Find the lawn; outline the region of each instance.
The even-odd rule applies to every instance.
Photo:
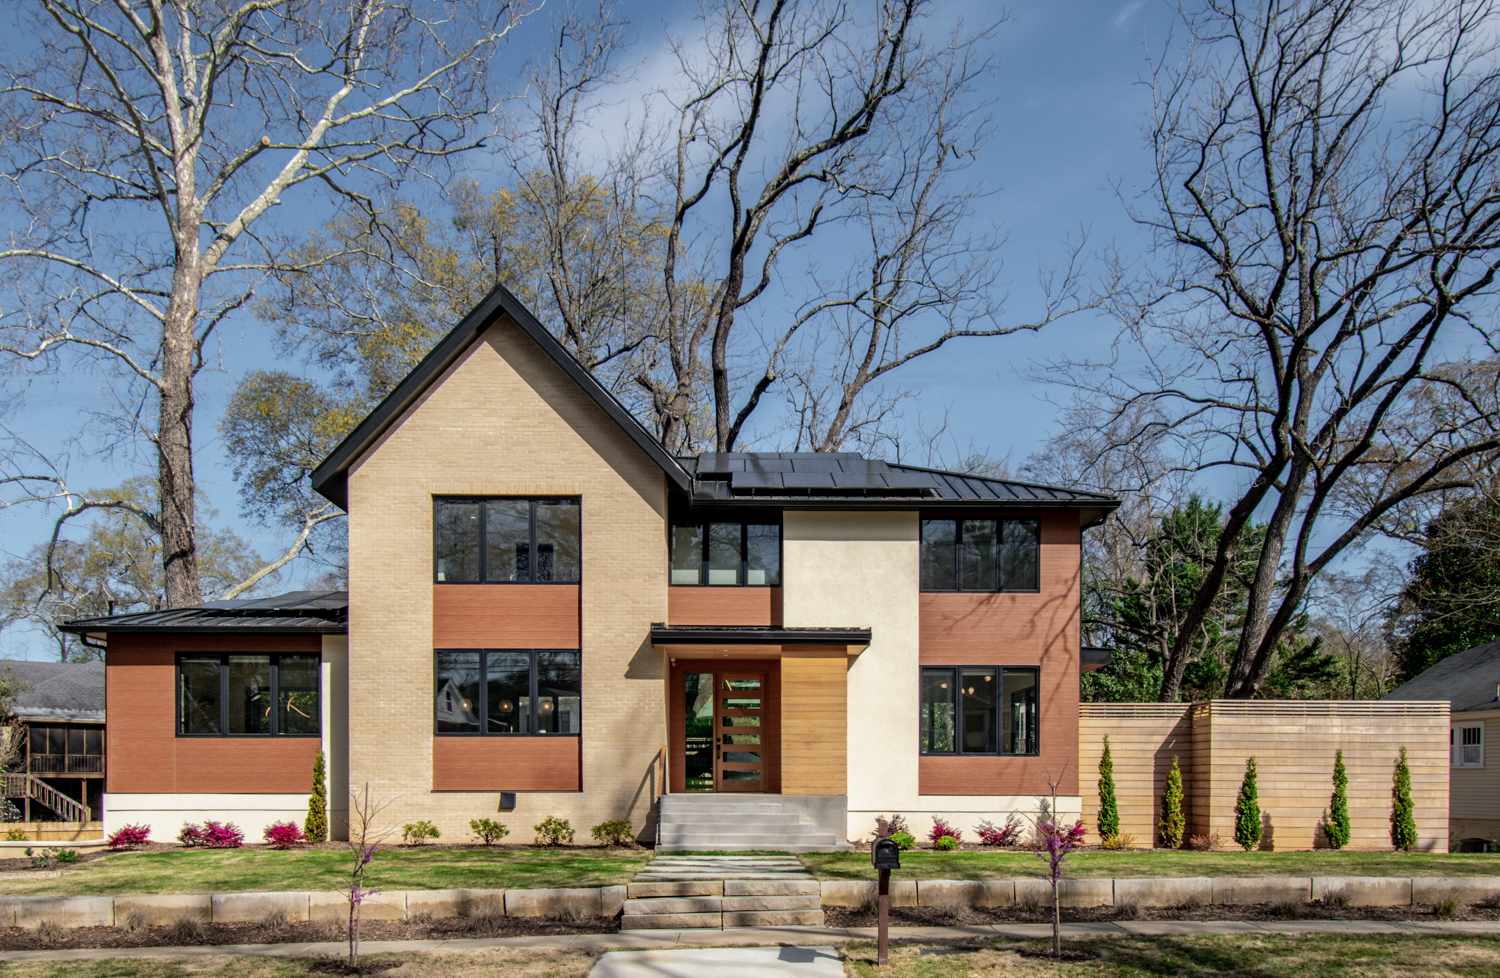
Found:
[[[1068,876],[1133,878],[1144,877],[1265,876],[1500,876],[1500,854],[1408,854],[1322,850],[1303,852],[1206,852],[1148,850],[1133,852],[1082,851],[1068,859]],[[970,851],[949,852],[913,851],[901,853],[902,869],[893,872],[892,879],[999,879],[1035,876],[1042,868],[1041,860],[1027,850],[990,852]],[[867,852],[805,854],[801,858],[820,879],[853,880],[876,878]]]
[[[265,849],[123,853],[84,863],[52,879],[0,879],[0,895],[96,895],[296,890],[316,891],[346,889],[353,856],[342,850],[277,851]],[[369,876],[369,884],[387,890],[464,888],[469,889],[535,888],[614,885],[629,882],[651,855],[644,850],[477,848],[471,849],[387,849],[376,854]]]
[[[8,978],[326,978],[328,959],[239,957],[215,955],[198,958],[171,959],[125,958],[94,961],[0,963],[0,972]],[[361,955],[361,964],[400,963],[397,967],[381,974],[393,978],[569,978],[586,978],[598,957],[597,953],[552,948],[506,948],[474,953],[440,953]],[[314,964],[323,964],[322,970],[312,970]]]

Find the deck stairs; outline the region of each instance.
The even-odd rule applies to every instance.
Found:
[[[794,856],[784,855],[666,855],[655,857],[627,887],[621,926],[623,930],[682,929],[717,929],[751,926],[823,926],[820,885]]]
[[[57,815],[65,822],[87,823],[90,819],[88,807],[47,785],[40,779],[29,774],[4,774],[5,796],[25,798],[38,802]]]
[[[734,852],[739,851],[813,852],[852,851],[852,847],[799,812],[785,810],[776,795],[690,794],[667,794],[660,799],[658,851]]]

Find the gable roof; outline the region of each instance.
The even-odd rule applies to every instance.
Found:
[[[656,462],[672,482],[686,491],[692,481],[682,467],[608,390],[602,386],[507,289],[499,285],[451,330],[311,474],[312,489],[347,511],[348,507],[347,478],[349,468],[395,424],[399,419],[486,330],[508,316],[588,394],[652,460]]]
[[[20,718],[31,720],[73,720],[101,722],[105,720],[105,689],[104,666],[103,661],[73,662],[55,662],[12,660],[0,660],[0,669],[8,669],[12,679],[25,681],[32,689],[15,695],[14,711]]]
[[[184,633],[207,634],[244,631],[265,634],[345,634],[348,628],[348,593],[344,591],[295,591],[271,597],[212,601],[196,606],[72,620],[61,625],[63,631],[79,634]]]
[[[1494,641],[1445,658],[1385,696],[1384,700],[1411,701],[1416,700],[1449,701],[1453,712],[1500,709],[1500,650],[1500,641]]]

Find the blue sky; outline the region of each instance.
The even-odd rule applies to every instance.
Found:
[[[972,174],[994,192],[983,201],[983,218],[1001,226],[1008,236],[1005,272],[1008,313],[1018,321],[1034,316],[1039,307],[1038,264],[1062,260],[1065,238],[1084,226],[1096,246],[1112,245],[1130,259],[1142,256],[1147,241],[1128,219],[1114,186],[1133,199],[1150,169],[1150,156],[1140,131],[1150,105],[1150,92],[1139,82],[1147,67],[1147,44],[1158,48],[1175,15],[1164,2],[1125,2],[1016,2],[990,42],[999,67],[991,82],[996,135]],[[1106,317],[1088,314],[1038,333],[960,342],[903,369],[898,383],[916,394],[906,407],[906,424],[930,428],[946,416],[948,427],[942,453],[954,458],[974,450],[1020,463],[1052,432],[1055,407],[1047,398],[1062,393],[1035,380],[1036,366],[1056,351],[1100,348],[1114,339],[1114,327]],[[247,316],[223,331],[215,369],[201,376],[195,437],[198,477],[219,526],[230,525],[269,556],[284,546],[283,533],[248,523],[239,516],[236,491],[214,429],[229,391],[246,370],[278,364],[267,329]],[[111,396],[103,376],[82,369],[32,380],[21,398],[18,377],[8,380],[9,424],[41,446],[56,447],[87,422],[87,409],[105,404]],[[650,85],[650,72],[663,70],[667,31],[688,29],[693,5],[685,3],[627,4],[633,23],[632,55],[645,65],[635,84]],[[0,549],[8,555],[23,553],[50,532],[51,516],[36,507],[0,512]],[[69,474],[76,485],[104,487],[151,468],[145,459],[129,457],[75,459]],[[21,631],[0,632],[0,657],[45,657],[54,653]],[[944,12],[975,24],[995,16],[996,4],[948,3]],[[504,58],[519,60],[546,35],[533,25],[514,37]],[[492,164],[478,157],[469,161],[477,178],[491,183]],[[282,583],[294,587],[300,574],[293,572]]]

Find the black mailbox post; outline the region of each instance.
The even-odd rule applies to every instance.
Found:
[[[872,863],[878,874],[878,964],[882,966],[888,964],[888,928],[889,878],[891,869],[900,869],[900,848],[891,838],[879,838],[872,844],[871,851]]]

